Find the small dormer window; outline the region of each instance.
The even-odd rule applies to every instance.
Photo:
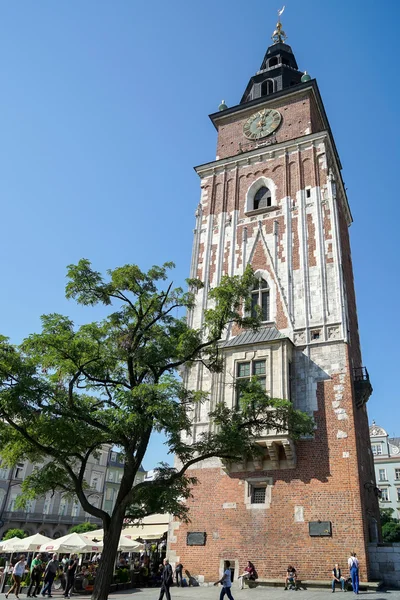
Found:
[[[270,79],[263,82],[261,88],[261,95],[263,96],[271,94],[275,91],[274,90],[273,80]]]
[[[271,193],[269,189],[265,186],[262,186],[256,193],[254,197],[254,204],[253,209],[256,210],[264,208],[272,206],[271,205]]]

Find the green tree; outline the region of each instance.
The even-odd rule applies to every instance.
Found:
[[[27,535],[25,531],[21,529],[11,529],[6,532],[6,533],[3,538],[3,541],[11,539],[15,537],[22,539],[26,537],[27,537]]]
[[[242,389],[240,410],[230,410],[222,403],[209,415],[219,425],[215,432],[205,434],[189,445],[182,439],[181,432],[190,432],[194,404],[205,400],[206,395],[186,388],[177,373],[199,361],[207,368],[216,371],[221,369],[223,357],[219,342],[229,323],[256,328],[259,319],[242,317],[251,311],[250,291],[254,283],[254,275],[249,267],[241,277],[224,277],[218,287],[208,293],[212,307],[205,311],[202,329],[192,329],[183,314],[193,308],[201,283],[196,280],[188,280],[189,292],[166,283],[171,262],[144,272],[133,264],[109,271],[107,279],[94,270],[88,260],[82,259],[78,264],[69,266],[66,296],[85,306],[103,305],[108,314],[102,321],[88,323],[76,328],[70,318],[57,314],[42,316],[42,332],[30,336],[18,347],[12,346],[6,338],[0,338],[0,445],[3,459],[12,464],[23,459],[46,463],[24,480],[20,503],[51,490],[58,490],[78,497],[84,511],[102,520],[104,531],[104,548],[92,598],[96,600],[106,600],[113,571],[114,559],[125,517],[136,521],[154,512],[170,512],[182,519],[186,518],[186,507],[182,500],[189,497],[191,488],[196,482],[187,470],[192,465],[208,457],[235,460],[261,452],[254,439],[266,429],[290,430],[292,437],[313,432],[312,419],[295,410],[289,401],[269,398],[255,380]],[[111,514],[92,504],[84,475],[89,457],[98,453],[104,443],[120,447],[124,458],[124,470],[114,509]],[[177,457],[180,465],[177,469],[161,464],[156,479],[134,485],[135,476],[144,458],[153,431],[165,432],[167,451]]]
[[[70,528],[69,533],[74,533],[83,534],[87,532],[93,531],[97,529],[98,529],[98,525],[89,522],[85,522],[78,525],[76,525]]]

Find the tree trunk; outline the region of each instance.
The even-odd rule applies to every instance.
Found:
[[[93,592],[91,596],[92,600],[107,600],[114,570],[115,560],[123,524],[123,516],[117,514],[112,517],[108,527],[104,529],[103,550],[102,549],[101,559],[97,570]]]

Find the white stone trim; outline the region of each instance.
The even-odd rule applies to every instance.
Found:
[[[256,194],[261,188],[265,186],[270,190],[271,194],[271,207],[266,207],[259,210],[265,212],[270,208],[276,206],[276,185],[273,180],[265,176],[261,176],[254,181],[249,187],[246,193],[244,210],[245,214],[255,210],[254,207],[254,198]]]

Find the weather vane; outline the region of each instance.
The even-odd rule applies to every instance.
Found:
[[[283,42],[288,38],[282,28],[282,24],[281,23],[280,18],[283,13],[285,9],[284,5],[279,11],[278,9],[278,23],[277,23],[275,31],[273,32],[272,39],[275,43],[281,43]]]

